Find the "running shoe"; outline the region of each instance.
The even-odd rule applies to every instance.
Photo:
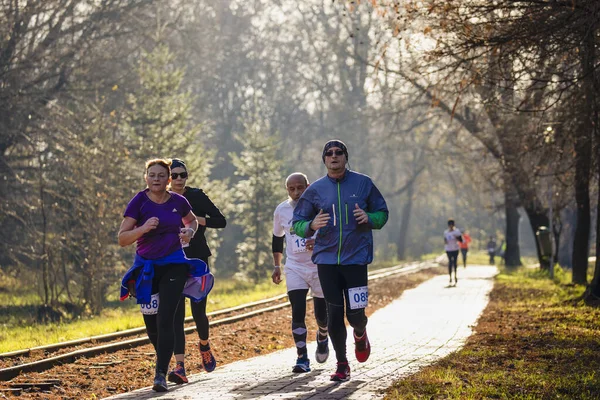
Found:
[[[360,363],[367,361],[370,355],[371,349],[370,343],[368,339],[366,329],[362,336],[363,337],[358,338],[354,333],[355,347],[355,354],[357,361],[362,362]]]
[[[306,355],[299,357],[298,356],[295,366],[294,366],[292,371],[295,373],[301,373],[310,372],[310,361]]]
[[[188,380],[186,376],[184,364],[180,362],[178,362],[176,366],[168,375],[168,381],[173,383],[178,384],[188,383]]]
[[[216,367],[216,360],[213,355],[210,348],[210,345],[204,346],[200,344],[199,347],[202,359],[203,366],[207,373],[208,372],[213,372]]]
[[[165,376],[165,374],[160,372],[156,372],[155,376],[152,389],[157,392],[164,392],[168,391],[168,387],[167,382]]]
[[[337,365],[337,369],[335,373],[330,376],[330,380],[333,381],[339,382],[348,381],[350,378],[350,370],[348,362],[338,362]]]
[[[317,332],[317,350],[316,348],[315,358],[318,363],[324,363],[328,358],[329,354],[328,337],[321,341],[319,339],[319,335]]]

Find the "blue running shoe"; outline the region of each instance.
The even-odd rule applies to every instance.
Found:
[[[317,348],[315,354],[315,358],[318,363],[325,363],[328,358],[329,354],[328,337],[321,341],[319,340],[319,336],[317,332]]]
[[[204,345],[199,344],[199,347],[201,355],[203,366],[207,373],[208,372],[213,372],[216,367],[216,360],[213,355],[210,348],[210,345],[202,346]]]
[[[168,391],[168,387],[166,379],[165,374],[160,372],[156,372],[155,376],[152,389],[157,392],[164,392]]]
[[[295,373],[303,373],[310,372],[310,361],[306,355],[299,357],[298,356],[295,366],[294,366],[292,371]]]

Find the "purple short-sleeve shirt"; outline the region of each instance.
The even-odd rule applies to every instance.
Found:
[[[124,213],[124,217],[129,217],[136,220],[136,226],[142,226],[146,221],[152,217],[156,217],[160,220],[157,228],[150,231],[138,238],[136,253],[147,259],[156,259],[164,257],[181,248],[179,235],[182,224],[182,219],[190,213],[191,207],[186,198],[176,193],[170,192],[171,196],[169,200],[162,204],[158,204],[149,199],[147,193],[147,189],[136,194],[129,203]]]

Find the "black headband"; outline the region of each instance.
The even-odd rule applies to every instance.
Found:
[[[336,139],[327,142],[324,146],[322,153],[322,159],[324,163],[325,161],[325,153],[332,147],[337,147],[341,149],[346,157],[346,162],[349,159],[346,145],[341,141]]]

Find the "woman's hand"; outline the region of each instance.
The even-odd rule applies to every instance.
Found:
[[[129,296],[132,297],[136,298],[137,293],[136,292],[136,282],[132,280],[133,281],[129,281],[128,284]]]
[[[179,236],[180,240],[184,243],[189,243],[193,237],[195,233],[194,229],[190,228],[182,228],[181,227]]]
[[[159,223],[159,219],[156,217],[150,217],[142,226],[142,230],[143,228],[144,233],[146,233],[154,229],[156,229]]]

